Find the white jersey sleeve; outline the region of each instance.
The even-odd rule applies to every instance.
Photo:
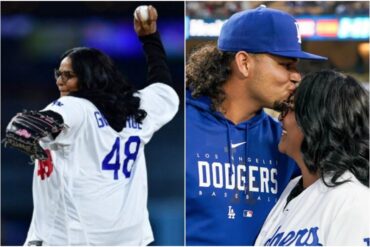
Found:
[[[150,131],[146,132],[148,134],[142,137],[145,144],[148,142],[156,131],[173,118],[178,110],[179,104],[179,98],[174,90],[169,86],[165,84],[161,83],[154,83],[139,91],[138,95],[141,99],[141,108],[147,112],[147,116],[144,120],[150,127]]]
[[[353,191],[354,193],[353,195],[349,196],[347,200],[341,203],[340,207],[340,211],[333,217],[333,221],[330,222],[330,226],[327,234],[326,245],[335,246],[343,245],[370,246],[370,219],[369,215],[370,203],[370,194],[368,190],[363,193]],[[366,197],[362,197],[363,195],[367,195]]]
[[[84,109],[81,105],[81,99],[75,97],[65,96],[54,101],[50,104],[44,109],[41,111],[45,111],[49,110],[57,113],[62,116],[65,127],[55,140],[51,142],[47,142],[46,139],[43,139],[44,143],[50,144],[55,142],[59,142],[61,144],[68,145],[74,142],[75,138],[80,126],[83,124],[85,114]]]

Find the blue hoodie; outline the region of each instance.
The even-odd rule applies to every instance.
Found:
[[[211,100],[207,97],[193,98],[187,90],[186,107],[186,239],[186,245],[253,245],[265,219],[293,175],[298,175],[298,169],[293,160],[278,151],[278,145],[282,132],[281,124],[261,110],[253,118],[236,125],[224,117],[221,113],[212,111],[210,107]]]

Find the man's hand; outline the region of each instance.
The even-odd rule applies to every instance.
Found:
[[[158,17],[158,15],[156,10],[152,5],[146,6],[147,5],[142,5],[138,7],[137,7],[135,11],[134,12],[134,29],[138,36],[143,36],[152,34],[156,32],[157,28],[156,22]]]

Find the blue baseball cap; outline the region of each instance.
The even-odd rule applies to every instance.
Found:
[[[255,9],[239,12],[231,16],[227,22],[222,27],[218,42],[218,49],[222,51],[233,51],[231,52],[244,51],[254,53],[266,53],[286,57],[314,60],[327,60],[327,58],[302,51],[301,48],[301,38],[299,32],[298,22],[289,14],[275,9],[267,8],[263,5]]]

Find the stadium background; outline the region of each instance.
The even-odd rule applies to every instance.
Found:
[[[157,8],[159,15],[158,25],[166,51],[176,90],[181,100],[179,111],[175,118],[155,135],[146,148],[146,155],[148,168],[149,208],[151,222],[156,240],[153,245],[183,245],[184,218],[184,169],[183,165],[184,135],[183,91],[184,59],[184,2],[70,2],[1,2],[1,133],[4,137],[4,131],[12,116],[23,109],[42,109],[49,103],[59,97],[52,69],[59,66],[59,58],[65,50],[78,46],[94,47],[100,49],[112,57],[127,79],[138,88],[142,88],[146,75],[145,58],[133,28],[133,11],[140,4],[151,4]],[[1,245],[23,245],[32,216],[32,185],[33,165],[28,164],[30,160],[27,156],[14,150],[1,148]]]
[[[299,62],[299,69],[303,75],[307,73],[319,70],[325,68],[331,68],[346,73],[350,74],[362,82],[365,87],[369,90],[369,32],[370,28],[369,13],[369,1],[241,1],[237,2],[233,1],[196,1],[194,2],[187,2],[186,7],[185,35],[186,39],[186,58],[190,55],[192,51],[206,43],[215,43],[223,22],[234,13],[243,10],[255,8],[262,4],[272,8],[283,10],[293,15],[298,21],[302,38],[302,49],[308,52],[328,57],[328,61],[324,62],[318,62],[303,60]],[[277,113],[267,110],[268,114],[269,113],[277,117]]]

